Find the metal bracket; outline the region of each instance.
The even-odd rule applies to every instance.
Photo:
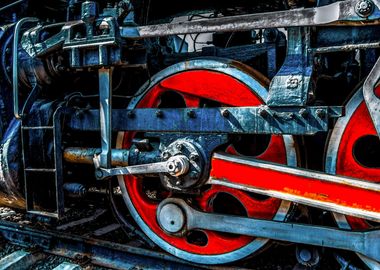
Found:
[[[313,66],[309,50],[310,50],[310,28],[307,27],[303,28],[297,27],[299,28],[288,28],[288,39],[287,56],[283,65],[271,82],[270,86],[269,95],[266,104],[271,107],[284,106],[306,106],[308,99],[310,78],[312,74]]]
[[[372,120],[375,128],[377,132],[378,136],[380,136],[380,100],[378,96],[377,96],[375,92],[375,88],[380,79],[380,56],[377,61],[373,67],[365,82],[364,81],[363,90],[363,95]]]
[[[13,79],[12,83],[13,89],[13,109],[15,118],[20,119],[22,118],[22,115],[20,115],[19,108],[19,102],[18,95],[19,97],[18,85],[19,81],[18,72],[19,74],[18,65],[18,53],[19,37],[21,30],[22,26],[26,24],[27,23],[35,23],[39,21],[39,19],[38,18],[34,18],[26,17],[17,22],[16,27],[15,25],[13,44],[13,64],[12,62],[13,70],[13,74],[12,72]]]

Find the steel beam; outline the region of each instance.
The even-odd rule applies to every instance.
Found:
[[[208,133],[259,134],[285,134],[312,135],[321,131],[328,131],[328,120],[332,117],[340,117],[343,113],[343,107],[308,107],[278,108],[274,109],[263,106],[257,107],[238,107],[206,108],[150,109],[149,108],[130,110],[116,109],[112,111],[112,127],[114,131],[141,131],[164,132]],[[74,112],[66,113],[65,124],[73,130],[83,130],[94,131],[99,130],[99,112],[96,110],[88,110],[78,118]]]

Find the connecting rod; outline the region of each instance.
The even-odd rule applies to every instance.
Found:
[[[217,214],[200,212],[190,207],[182,199],[167,199],[162,202],[157,210],[157,219],[163,229],[172,234],[183,233],[188,230],[197,229],[201,229],[243,235],[266,238],[275,240],[306,244],[348,250],[357,252],[377,261],[380,261],[380,231],[376,230],[359,232],[327,227],[283,222]]]

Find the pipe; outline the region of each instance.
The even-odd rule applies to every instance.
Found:
[[[136,149],[130,151],[130,149],[111,149],[111,166],[116,167],[125,167],[131,165],[154,163],[162,161],[159,150],[145,151],[139,151],[136,147]],[[94,164],[93,159],[95,155],[99,155],[101,152],[101,148],[94,148],[72,147],[67,147],[63,152],[63,157],[65,161],[70,163],[89,164]]]
[[[93,164],[93,159],[95,155],[99,155],[101,152],[101,148],[91,148],[73,147],[69,147],[64,150],[63,155],[64,160],[70,163]],[[113,149],[111,154],[112,158],[112,166],[128,166],[129,154],[129,150],[123,149]]]

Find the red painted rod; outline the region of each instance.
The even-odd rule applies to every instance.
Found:
[[[373,220],[380,221],[380,185],[373,183],[356,179],[333,175],[270,163],[257,160],[223,154],[214,154],[212,161],[209,184],[217,184],[262,194],[304,204],[359,217]]]

